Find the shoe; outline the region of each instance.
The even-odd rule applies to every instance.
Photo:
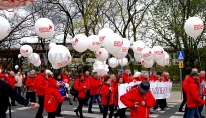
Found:
[[[59,117],[63,117],[62,116],[61,114],[59,114],[55,116]]]
[[[75,113],[76,111],[76,116],[79,116],[78,111],[78,109],[74,110]]]
[[[88,111],[88,113],[94,113],[92,111]]]
[[[68,104],[73,105],[73,103],[71,102]]]
[[[118,116],[118,114],[116,113],[114,113],[114,117],[117,118]]]
[[[150,114],[153,114],[153,112],[150,112]]]
[[[18,106],[15,104],[13,105],[11,106]]]
[[[84,118],[83,114],[82,116],[81,114],[80,118]]]
[[[103,113],[105,111],[100,111],[100,113]]]
[[[84,106],[88,106],[87,102],[85,105],[84,103]]]
[[[185,112],[183,110],[179,110],[179,112]]]

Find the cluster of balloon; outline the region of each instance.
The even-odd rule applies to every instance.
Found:
[[[72,58],[72,57],[69,50],[65,46],[61,45],[56,45],[52,44],[48,46],[50,47],[50,49],[48,53],[48,59],[49,61],[52,65],[53,69],[58,69],[67,65],[71,62]]]
[[[54,31],[54,25],[50,19],[45,18],[42,18],[38,19],[35,23],[35,31],[38,36],[42,38],[46,38],[44,39],[51,37],[53,35]]]
[[[93,72],[97,72],[100,76],[102,76],[106,74],[107,74],[108,70],[109,72],[108,65],[107,66],[106,61],[103,62],[96,59],[93,65],[93,70],[94,68]]]
[[[0,10],[11,9],[11,8],[15,8],[27,5],[28,4],[35,2],[37,0],[0,0],[0,4],[1,2],[0,6]]]
[[[186,34],[190,36],[190,37],[197,38],[202,32],[204,28],[204,24],[202,20],[200,18],[196,17],[189,17],[191,18],[187,19],[184,25],[184,27]]]
[[[0,16],[0,22],[1,20],[0,25],[0,32],[1,30],[0,35],[0,40],[4,39],[5,38],[9,35],[11,28],[10,24],[7,19],[3,18],[5,17]]]

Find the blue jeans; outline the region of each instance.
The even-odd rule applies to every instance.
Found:
[[[194,108],[189,108],[188,107],[187,118],[195,118],[193,117],[197,118],[200,118],[200,113],[199,115],[198,107]]]
[[[100,95],[99,94],[97,95],[92,95],[90,98],[89,108],[88,111],[92,111],[91,108],[92,110],[92,106],[93,104],[95,99],[97,99],[98,105],[99,103],[100,112],[103,112],[104,110],[104,108],[102,104],[101,105]]]

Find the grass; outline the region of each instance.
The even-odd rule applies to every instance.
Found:
[[[172,91],[181,91],[181,84],[173,83],[172,87]]]

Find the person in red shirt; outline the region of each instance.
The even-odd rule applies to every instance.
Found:
[[[6,80],[6,82],[10,84],[13,89],[15,88],[15,85],[17,82],[15,78],[15,74],[14,71],[11,71]],[[15,104],[15,100],[13,99],[11,99],[11,105],[14,106],[18,106]]]
[[[122,76],[123,78],[125,83],[129,83],[130,82],[129,79],[130,79],[129,74],[129,70],[126,68],[125,67],[123,74],[122,72]]]
[[[25,85],[27,88],[28,86],[28,92],[27,90],[28,94],[27,92],[28,96],[27,94],[28,100],[30,100],[30,102],[36,102],[36,89],[35,85],[36,81],[35,72],[33,69],[30,73],[30,75],[27,79]]]
[[[150,116],[150,108],[155,106],[155,99],[152,94],[150,90],[150,83],[148,81],[144,81],[140,83],[141,84],[137,86],[139,87],[134,88],[126,93],[120,97],[121,102],[130,109],[130,118],[149,118]]]
[[[79,103],[78,108],[73,112],[76,112],[77,117],[80,113],[80,118],[84,118],[82,112],[82,108],[84,104],[85,99],[87,90],[89,90],[88,82],[85,81],[85,75],[83,73],[79,73],[81,74],[76,78],[74,85],[74,89],[78,91],[78,96],[77,96]]]
[[[71,77],[70,79],[69,74],[66,70],[63,75],[62,73],[62,77],[65,83],[68,83],[70,86]]]
[[[204,80],[205,82],[205,71],[200,71],[199,78],[200,83]]]
[[[146,72],[144,72],[140,78],[140,81],[148,81],[148,73]]]
[[[101,87],[102,93],[101,98],[102,102],[101,100],[103,106],[104,106],[103,118],[106,118],[107,117],[108,109],[110,110],[109,118],[112,118],[114,111],[114,96],[115,90],[113,86],[112,85],[111,81],[112,81],[110,77],[108,75],[104,80],[104,82],[102,88]]]
[[[90,101],[88,109],[88,113],[93,113],[92,110],[92,106],[94,102],[95,98],[96,99],[99,105],[100,112],[102,113],[104,109],[101,103],[100,97],[100,93],[101,81],[99,77],[98,78],[98,74],[99,73],[95,72],[94,71],[93,76],[94,77],[90,78],[90,94],[91,98],[90,96]]]
[[[90,83],[91,77],[88,70],[87,72],[86,70],[85,75],[85,80],[88,84],[88,85],[90,89]],[[87,90],[85,101],[84,106],[88,106],[88,101],[90,98],[90,90],[91,89]]]
[[[140,80],[141,74],[141,72],[136,72],[133,77],[133,81],[142,81]]]
[[[156,78],[157,72],[153,71],[155,72],[152,72],[151,77],[150,75],[149,81],[156,81]]]
[[[40,70],[42,71],[38,73],[36,82],[35,87],[36,85],[36,92],[39,100],[38,104],[39,102],[39,106],[40,105],[38,110],[36,114],[36,118],[43,118],[42,113],[43,115],[44,105],[45,92],[48,86],[48,79],[46,77],[46,70],[44,69],[42,70]]]
[[[63,102],[67,97],[68,99],[68,95],[63,97],[61,97],[59,90],[58,92],[59,86],[60,85],[54,78],[50,77],[48,80],[48,87],[46,89],[45,93],[45,97],[44,102],[45,110],[48,114],[48,118],[55,118],[56,112],[57,107],[59,102]]]

